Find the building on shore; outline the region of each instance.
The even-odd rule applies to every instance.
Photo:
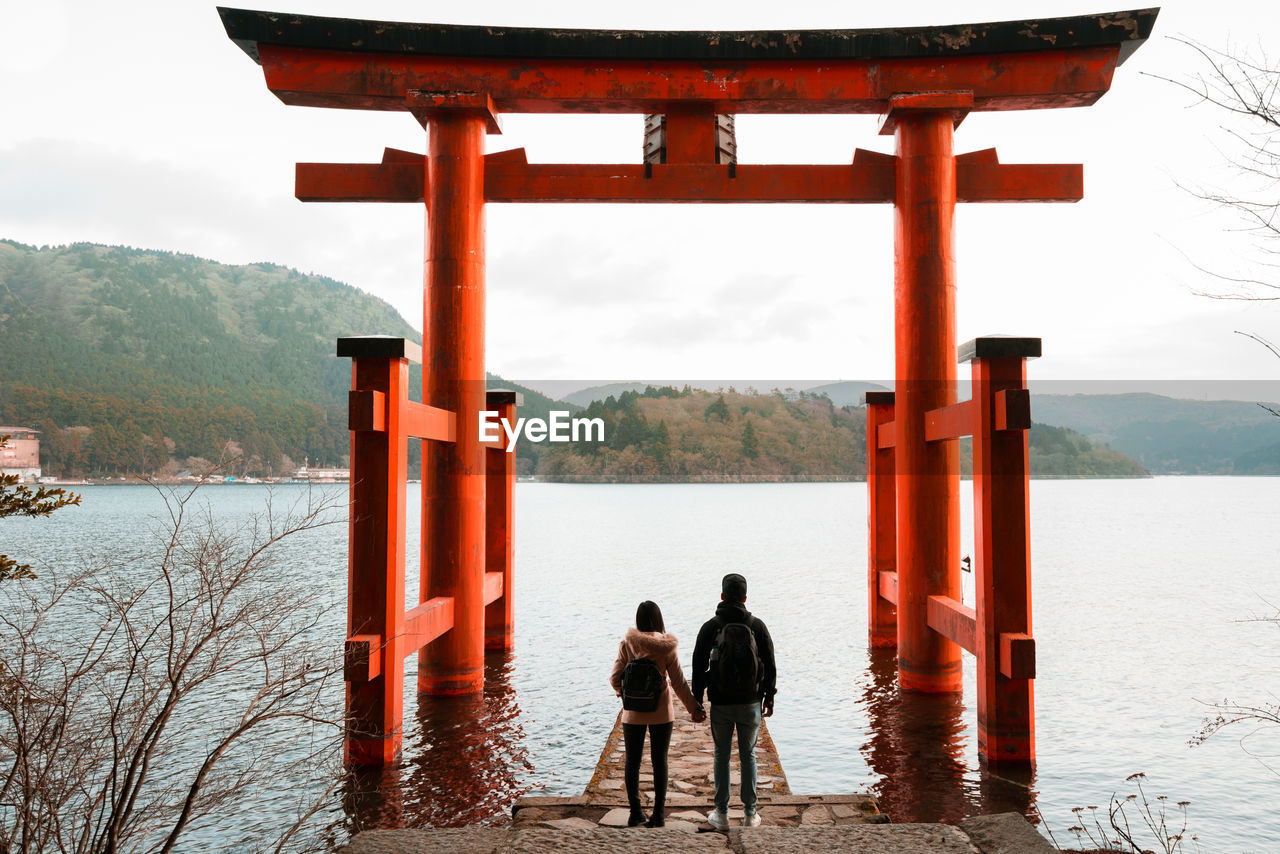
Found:
[[[346,468],[332,468],[312,467],[305,465],[291,473],[290,479],[296,481],[302,481],[314,483],[345,483],[350,481],[350,470]]]
[[[0,475],[16,475],[24,479],[41,477],[41,470],[39,460],[39,431],[23,427],[0,426],[0,437],[8,435],[8,439],[0,449]]]

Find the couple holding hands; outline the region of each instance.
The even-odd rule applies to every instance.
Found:
[[[747,582],[743,576],[733,572],[723,577],[721,599],[712,618],[700,628],[692,657],[693,683],[691,691],[679,663],[676,637],[666,632],[660,608],[652,601],[641,602],[636,612],[636,627],[626,630],[609,681],[624,703],[622,718],[625,752],[624,778],[630,809],[629,826],[663,827],[668,777],[668,754],[674,723],[673,693],[678,696],[696,724],[709,719],[714,746],[714,810],[707,819],[717,830],[728,830],[729,760],[736,729],[741,774],[740,791],[744,812],[743,826],[758,826],[761,820],[757,812],[755,748],[762,718],[773,714],[776,674],[773,644],[765,624],[746,609]],[[649,737],[654,779],[652,815],[644,815],[639,795],[639,771],[646,731]],[[709,716],[703,704],[704,692],[711,703]]]

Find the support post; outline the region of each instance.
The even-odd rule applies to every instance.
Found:
[[[973,465],[975,544],[974,566],[976,601],[978,751],[991,763],[1031,764],[1035,756],[1034,713],[1034,643],[1032,639],[1029,540],[1029,489],[1028,434],[1030,419],[1026,382],[1026,359],[1040,356],[1040,338],[978,338],[961,348],[960,361],[971,361],[975,410]]]
[[[421,650],[418,689],[433,695],[469,694],[483,689],[484,642],[485,500],[485,448],[479,440],[479,413],[485,408],[484,332],[484,237],[483,154],[487,115],[453,93],[441,96],[410,93],[410,107],[429,132],[429,153],[424,192],[427,208],[424,319],[424,403],[456,413],[456,441],[424,446],[421,602],[437,597],[453,598],[453,628]]]
[[[353,359],[352,403],[374,397],[382,410],[362,418],[352,417],[350,497],[347,647],[348,671],[357,659],[366,663],[363,674],[347,673],[346,692],[347,726],[343,755],[347,764],[381,766],[392,764],[400,751],[402,731],[404,576],[404,535],[407,465],[401,406],[407,398],[409,363],[417,346],[397,337],[340,338],[336,354]]]
[[[894,483],[894,451],[892,447],[880,448],[880,426],[892,423],[894,416],[894,392],[868,392],[866,396],[867,424],[868,568],[868,642],[870,647],[897,647],[897,612],[894,604],[880,595],[882,573],[895,571],[897,542],[896,531],[896,501]]]
[[[928,692],[961,691],[961,648],[927,626],[928,597],[937,594],[959,599],[959,464],[957,442],[926,443],[924,412],[956,403],[954,214],[956,193],[953,129],[965,99],[959,93],[895,96],[884,126],[896,136],[895,211],[895,465],[897,514],[898,630],[899,682],[904,689]]]
[[[500,573],[502,590],[500,597],[485,607],[485,650],[510,651],[513,647],[514,625],[513,621],[514,509],[514,490],[517,474],[517,458],[515,449],[507,450],[505,444],[486,449],[486,578]],[[506,390],[489,390],[487,394],[486,411],[497,411],[499,419],[515,425],[518,406],[523,403],[520,393]]]

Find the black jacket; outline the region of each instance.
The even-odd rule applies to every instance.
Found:
[[[757,702],[765,698],[772,699],[776,691],[776,668],[773,644],[767,628],[759,618],[755,617],[740,603],[721,601],[717,607],[715,617],[703,624],[698,634],[692,658],[693,682],[692,686],[695,699],[701,704],[705,691],[712,704],[736,704]],[[718,690],[708,671],[710,654],[722,625],[733,622],[745,623],[752,629],[760,659],[761,671],[760,691],[754,695],[724,696]]]

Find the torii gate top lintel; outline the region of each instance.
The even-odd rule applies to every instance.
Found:
[[[666,112],[676,102],[697,102],[719,113],[885,113],[894,94],[948,89],[973,91],[974,111],[1090,105],[1108,90],[1113,70],[1150,36],[1159,9],[1153,8],[1073,17],[913,28],[773,31],[626,31],[499,27],[369,21],[218,8],[228,35],[265,71],[268,87],[287,104],[379,110],[406,110],[405,95],[412,90],[486,92],[500,112]]]

